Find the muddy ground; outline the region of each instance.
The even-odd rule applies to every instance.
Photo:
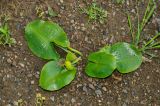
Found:
[[[81,14],[79,7],[86,7],[86,3],[82,0],[0,0],[0,15],[6,14],[10,15],[9,24],[12,37],[16,39],[17,44],[11,47],[5,46],[0,45],[0,106],[15,106],[20,98],[28,104],[25,106],[35,106],[35,99],[37,93],[41,93],[46,99],[44,102],[44,106],[160,106],[160,56],[156,58],[152,59],[152,62],[147,62],[143,63],[141,67],[137,71],[127,74],[123,75],[117,72],[114,72],[114,75],[108,78],[104,79],[96,79],[88,77],[84,72],[84,68],[86,64],[86,57],[90,52],[95,51],[102,47],[106,44],[111,44],[115,42],[122,41],[130,41],[128,24],[127,23],[126,13],[127,11],[132,15],[132,19],[135,20],[135,7],[136,5],[135,0],[128,0],[128,2],[121,5],[113,3],[111,0],[97,0],[99,5],[108,11],[108,17],[105,24],[101,24],[97,22],[88,23],[88,18],[85,14]],[[48,6],[52,7],[54,11],[58,13],[58,17],[51,18],[46,15],[45,14],[43,18],[46,20],[51,20],[60,24],[68,35],[72,47],[81,51],[84,55],[83,60],[78,65],[78,70],[77,75],[74,81],[69,85],[58,91],[52,92],[48,92],[41,89],[38,85],[39,74],[42,67],[46,62],[33,55],[29,49],[26,42],[24,38],[24,28],[28,22],[38,18],[38,16],[36,13],[36,7],[40,7],[44,11],[46,11]],[[160,6],[157,0],[157,6],[155,14],[151,21],[147,26],[143,35],[147,38],[150,34],[154,34],[157,30],[157,26],[156,19],[160,13]],[[139,6],[141,15],[140,16],[144,13],[146,5],[147,0]],[[160,50],[153,50],[152,53],[160,54]],[[91,4],[91,0],[87,0],[87,4]]]

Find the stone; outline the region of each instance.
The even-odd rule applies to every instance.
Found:
[[[55,99],[54,96],[51,96],[50,98],[53,103]]]

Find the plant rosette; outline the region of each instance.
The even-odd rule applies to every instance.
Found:
[[[27,41],[29,47],[32,52],[37,56],[44,59],[49,60],[51,60],[49,62],[45,64],[41,71],[39,83],[40,87],[44,88],[43,89],[51,91],[58,90],[69,84],[74,78],[76,74],[76,66],[75,68],[76,63],[80,60],[80,57],[75,56],[77,55],[81,56],[82,54],[78,51],[70,47],[70,43],[65,32],[64,31],[58,24],[52,22],[40,20],[36,20],[32,22],[31,22],[26,26],[25,31],[25,37]],[[62,49],[67,52],[67,54],[66,59],[61,59],[60,56],[55,49],[54,46],[56,46]]]
[[[139,50],[139,49],[134,46],[134,45],[123,42],[118,42],[120,43],[116,43],[110,46],[106,46],[98,51],[99,52],[91,53],[88,57],[88,63],[85,70],[86,74],[92,77],[103,78],[105,78],[111,75],[116,68],[120,73],[128,73],[133,71],[137,69],[141,65],[142,61],[142,54]]]
[[[146,9],[145,13],[143,17],[142,22],[140,22],[138,8],[137,8],[138,24],[137,30],[135,32],[133,25],[132,26],[130,15],[128,15],[128,22],[131,34],[132,40],[131,44],[124,42],[119,42],[114,44],[110,46],[106,46],[99,50],[98,52],[92,53],[88,56],[88,63],[85,70],[86,74],[92,77],[103,78],[110,76],[115,69],[116,69],[121,73],[129,73],[136,70],[138,68],[139,68],[142,62],[142,53],[145,54],[152,56],[152,54],[151,53],[147,53],[146,50],[157,49],[159,49],[160,47],[160,40],[159,42],[157,38],[160,37],[160,33],[158,33],[154,36],[148,41],[147,42],[143,41],[145,43],[139,47],[140,43],[141,34],[145,26],[148,22],[152,16],[156,7],[156,5],[154,1],[153,0],[149,0],[148,5]],[[121,1],[123,0],[118,0]]]

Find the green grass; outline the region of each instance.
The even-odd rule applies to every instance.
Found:
[[[92,4],[91,2],[91,6],[90,4],[87,8],[82,9],[82,13],[83,13],[87,14],[89,18],[89,22],[93,21],[97,21],[103,24],[105,21],[107,17],[107,11],[101,7],[96,4],[98,3],[94,2]]]
[[[0,45],[9,45],[10,46],[16,43],[15,39],[13,37],[12,39],[10,33],[9,28],[7,23],[7,19],[6,17],[3,21],[2,25],[0,27]]]
[[[154,11],[156,7],[156,5],[154,1],[153,0],[149,0],[148,4],[143,17],[141,21],[140,20],[139,11],[137,6],[137,12],[138,24],[136,30],[134,30],[133,24],[132,24],[130,15],[128,13],[128,24],[129,26],[132,39],[132,44],[133,44],[138,47],[139,45],[140,47],[142,33],[146,25],[147,25],[154,13]],[[143,44],[141,48],[141,51],[145,53],[145,51],[151,49],[159,49],[160,47],[160,40],[159,42],[157,38],[160,36],[160,33],[158,33],[155,35],[147,41],[143,41],[142,39]],[[149,53],[146,52],[148,55]]]
[[[115,0],[113,1],[119,4],[122,4],[126,1],[124,0]]]

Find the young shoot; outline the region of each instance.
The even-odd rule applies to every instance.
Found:
[[[12,39],[10,33],[9,28],[7,23],[7,19],[5,18],[4,17],[2,24],[0,26],[0,46],[1,44],[4,45],[9,45],[10,46],[16,43],[16,41],[13,37]]]
[[[137,30],[135,31],[132,24],[130,15],[128,13],[128,24],[129,26],[132,39],[132,44],[133,44],[137,47],[139,46],[141,37],[142,35],[142,31],[143,31],[145,27],[148,23],[151,17],[153,16],[155,8],[156,8],[156,5],[154,1],[153,0],[149,0],[148,4],[143,17],[142,21],[140,21],[139,13],[138,6],[137,9],[137,13],[138,21]],[[155,40],[160,36],[160,33],[157,33],[157,34],[143,45],[142,44],[142,48],[140,50],[145,53],[146,50],[152,49],[156,49],[160,48],[160,41]]]
[[[89,19],[89,23],[91,21],[97,21],[101,23],[102,25],[104,23],[107,17],[107,11],[102,8],[103,7],[98,6],[96,2],[94,1],[91,5],[84,9],[82,9],[82,12],[88,15]]]

